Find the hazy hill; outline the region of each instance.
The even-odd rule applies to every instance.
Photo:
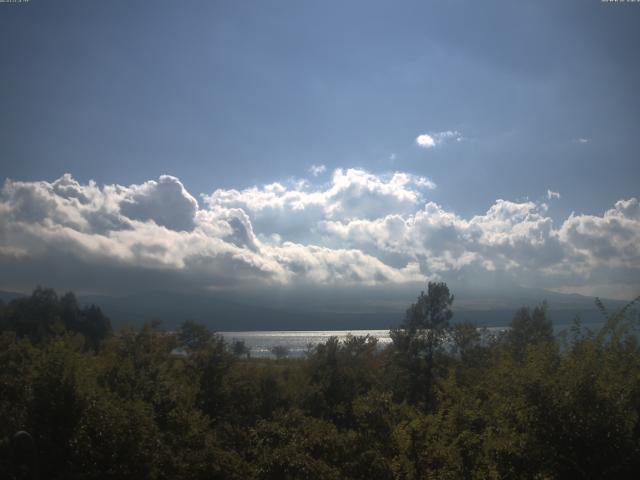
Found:
[[[401,321],[408,305],[415,300],[417,295],[389,295],[388,299],[378,295],[375,301],[342,298],[339,294],[332,298],[327,296],[315,298],[299,295],[294,298],[287,296],[272,297],[255,295],[242,298],[218,294],[199,294],[160,292],[149,292],[123,296],[77,295],[81,303],[96,303],[110,317],[114,326],[139,325],[146,320],[160,319],[169,329],[188,319],[200,321],[215,330],[229,331],[252,330],[313,330],[336,329],[384,329],[393,327]],[[454,321],[471,321],[484,326],[505,326],[511,319],[515,310],[522,305],[535,305],[544,300],[548,301],[552,321],[556,324],[568,324],[578,315],[584,323],[599,322],[603,317],[594,305],[594,298],[574,294],[570,295],[535,289],[518,289],[505,293],[482,291],[464,291],[456,292]],[[24,294],[12,292],[0,292],[0,296],[5,302]],[[613,310],[626,302],[614,300],[605,300],[605,304]]]

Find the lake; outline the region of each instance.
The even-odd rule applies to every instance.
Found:
[[[217,332],[224,337],[225,341],[230,344],[235,340],[242,340],[250,350],[251,357],[268,358],[273,358],[271,351],[272,347],[280,346],[288,348],[288,357],[303,357],[308,350],[309,345],[313,346],[327,341],[330,337],[335,336],[343,340],[350,334],[354,336],[362,336],[369,335],[378,339],[379,345],[384,346],[390,343],[389,330],[329,330],[307,331],[259,331]],[[554,325],[554,331],[558,333],[571,328],[573,324]],[[497,334],[507,329],[507,327],[486,327],[487,331],[492,334]],[[586,323],[582,326],[595,331],[604,324],[600,323]]]

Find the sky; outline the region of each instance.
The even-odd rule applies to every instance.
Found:
[[[640,293],[640,91],[640,3],[585,1],[390,2],[362,1],[55,1],[32,0],[20,3],[0,3],[0,215],[0,289],[27,291],[40,282],[60,289],[115,294],[139,290],[246,291],[268,292],[299,288],[347,292],[403,289],[413,292],[430,279],[468,288],[517,286],[629,299]]]

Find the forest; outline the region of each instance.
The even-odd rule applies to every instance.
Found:
[[[158,321],[113,331],[109,320],[97,306],[80,306],[72,292],[59,297],[53,290],[38,287],[31,296],[0,304],[0,478],[103,479],[538,479],[634,479],[640,470],[640,351],[634,302],[612,313],[597,299],[605,324],[598,332],[585,328],[577,318],[571,330],[554,335],[552,317],[545,304],[519,308],[506,332],[494,336],[472,324],[456,323],[452,313],[454,298],[445,283],[429,283],[391,334],[392,342],[383,348],[371,337],[332,338],[310,349],[305,358],[250,358],[243,343],[230,345],[204,325],[185,321],[177,331],[166,331]]]

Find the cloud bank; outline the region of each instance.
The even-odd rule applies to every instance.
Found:
[[[335,287],[415,284],[433,279],[481,285],[496,281],[568,291],[602,294],[615,290],[628,297],[640,290],[640,205],[637,198],[621,199],[602,215],[572,214],[557,226],[547,213],[545,203],[498,200],[485,212],[467,219],[429,200],[429,192],[437,186],[429,179],[401,172],[381,176],[359,169],[336,169],[327,184],[313,185],[307,181],[276,183],[239,190],[219,189],[196,199],[177,178],[166,175],[139,185],[97,185],[93,180],[83,185],[68,174],[54,181],[26,182],[6,180],[0,191],[0,288],[19,288],[47,281],[47,275],[61,280],[65,287],[106,292],[133,288],[179,286],[186,289],[226,289],[249,285],[255,288],[283,288],[293,285]]]

